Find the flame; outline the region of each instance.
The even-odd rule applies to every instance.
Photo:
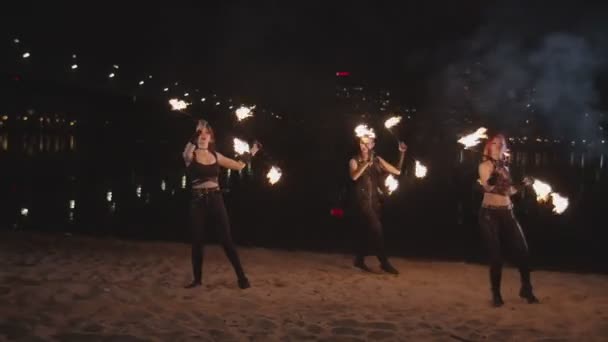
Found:
[[[459,143],[465,146],[465,150],[470,148],[476,146],[480,143],[480,139],[486,139],[488,138],[486,134],[487,130],[486,128],[482,127],[480,127],[473,133],[463,137],[457,141]]]
[[[533,185],[532,185],[534,190],[537,195],[537,201],[540,202],[544,202],[548,201],[549,195],[551,194],[552,190],[551,186],[548,184],[541,181],[535,179]]]
[[[417,160],[415,162],[415,176],[418,178],[422,178],[426,177],[427,173],[427,167],[422,164]]]
[[[385,121],[385,126],[388,130],[389,129],[397,125],[402,119],[402,117],[400,116],[395,116],[390,118]]]
[[[569,205],[569,201],[568,198],[564,197],[557,193],[551,193],[552,203],[554,205],[553,212],[557,214],[561,214],[567,209]]]
[[[364,124],[359,124],[355,129],[356,136],[359,138],[365,137],[374,138],[376,137],[375,133],[373,129],[368,128],[368,126]]]
[[[238,121],[241,121],[249,117],[252,117],[253,115],[253,109],[255,109],[255,106],[250,107],[242,106],[235,111]]]
[[[237,154],[241,155],[245,153],[249,153],[250,151],[250,147],[248,143],[237,138],[234,138],[233,143],[234,141],[234,150]]]
[[[170,99],[169,102],[172,108],[172,110],[183,110],[187,108],[190,104],[191,103],[186,103],[185,101],[176,99]]]
[[[273,185],[277,183],[280,179],[282,175],[282,173],[281,169],[275,166],[272,166],[266,176],[267,177],[270,184]]]
[[[549,184],[542,182],[538,180],[534,180],[533,187],[537,195],[537,202],[547,202],[551,197],[551,201],[554,207],[553,212],[557,214],[561,214],[568,208],[569,204],[568,198],[564,197],[557,193],[553,192],[551,187]]]
[[[387,187],[389,195],[393,193],[397,188],[399,184],[397,179],[392,175],[390,175],[386,178],[385,182],[385,186]]]

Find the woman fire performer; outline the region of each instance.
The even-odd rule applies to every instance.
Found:
[[[228,158],[215,150],[215,138],[213,130],[206,121],[200,119],[194,134],[186,145],[183,155],[188,174],[192,182],[192,197],[190,207],[190,221],[192,237],[192,267],[194,279],[186,288],[192,288],[200,286],[202,282],[203,250],[205,229],[209,224],[210,218],[215,220],[218,237],[223,246],[225,253],[230,261],[238,279],[238,286],[242,289],[250,288],[250,284],[244,272],[234,243],[231,236],[229,219],[220,188],[218,179],[221,167],[236,170],[243,169],[260,148],[257,143],[253,145],[250,152],[242,155],[239,161]]]
[[[397,168],[374,154],[375,136],[372,131],[370,134],[359,137],[359,153],[349,161],[350,176],[355,183],[355,209],[362,224],[354,262],[354,266],[365,271],[371,271],[364,262],[371,243],[372,251],[380,261],[381,269],[394,275],[400,273],[390,264],[385,251],[383,237],[383,229],[381,221],[381,207],[380,192],[382,188],[382,176],[387,174],[400,175],[404,160],[407,147],[403,142],[399,142],[400,157]]]
[[[520,297],[526,299],[528,303],[539,303],[533,292],[530,277],[527,242],[520,225],[513,212],[513,206],[510,197],[518,191],[513,184],[509,170],[506,164],[505,152],[507,147],[505,136],[498,134],[488,141],[483,152],[483,159],[479,166],[479,181],[483,188],[484,194],[479,215],[479,221],[482,235],[489,253],[490,279],[493,305],[497,307],[504,305],[500,290],[503,258],[501,244],[507,245],[511,250],[514,261],[519,270],[521,281]],[[522,185],[530,185],[532,181],[526,177]]]

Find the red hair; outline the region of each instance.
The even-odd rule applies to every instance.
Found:
[[[490,158],[491,154],[490,150],[492,142],[496,139],[502,139],[504,143],[504,147],[506,151],[507,148],[506,143],[506,137],[502,134],[500,133],[493,136],[489,139],[487,141],[485,144],[483,151],[483,157],[486,158]]]

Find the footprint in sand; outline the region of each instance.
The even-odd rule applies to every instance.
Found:
[[[65,333],[63,334],[58,334],[52,337],[58,340],[64,342],[97,341],[113,341],[136,342],[140,342],[147,341],[134,336],[128,335],[112,335],[92,334],[70,333]]]
[[[311,325],[307,327],[307,331],[310,333],[318,335],[319,334],[322,332],[322,328],[319,326],[315,325]]]
[[[308,334],[304,331],[299,329],[293,328],[287,330],[288,335],[282,338],[282,340],[288,341],[297,340],[295,341],[313,340],[313,341],[318,339],[316,336]]]
[[[273,322],[271,320],[265,319],[259,319],[255,324],[256,328],[258,328],[265,331],[277,329],[277,325]]]
[[[395,336],[393,332],[381,331],[373,331],[368,334],[369,341],[370,340],[372,341],[377,340],[381,340],[394,337]]]
[[[359,336],[364,334],[364,331],[346,327],[337,327],[332,329],[332,333],[336,335],[350,335]]]
[[[4,336],[9,340],[15,340],[23,338],[28,334],[29,329],[25,326],[14,319],[0,322],[0,337]]]
[[[386,322],[372,322],[370,323],[366,323],[365,326],[372,329],[385,330],[397,330],[397,326],[394,324]]]

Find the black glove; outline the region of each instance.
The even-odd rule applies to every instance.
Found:
[[[497,172],[492,172],[492,173],[488,180],[487,179],[487,184],[491,186],[495,186],[497,183],[499,175]]]
[[[195,145],[197,145],[199,136],[200,136],[202,132],[201,130],[197,130],[191,137],[189,141],[191,143]]]
[[[238,156],[237,159],[242,162],[248,165],[252,158],[251,154],[248,152]]]
[[[400,151],[399,162],[398,160],[397,168],[398,170],[402,170],[405,158],[405,151]]]

